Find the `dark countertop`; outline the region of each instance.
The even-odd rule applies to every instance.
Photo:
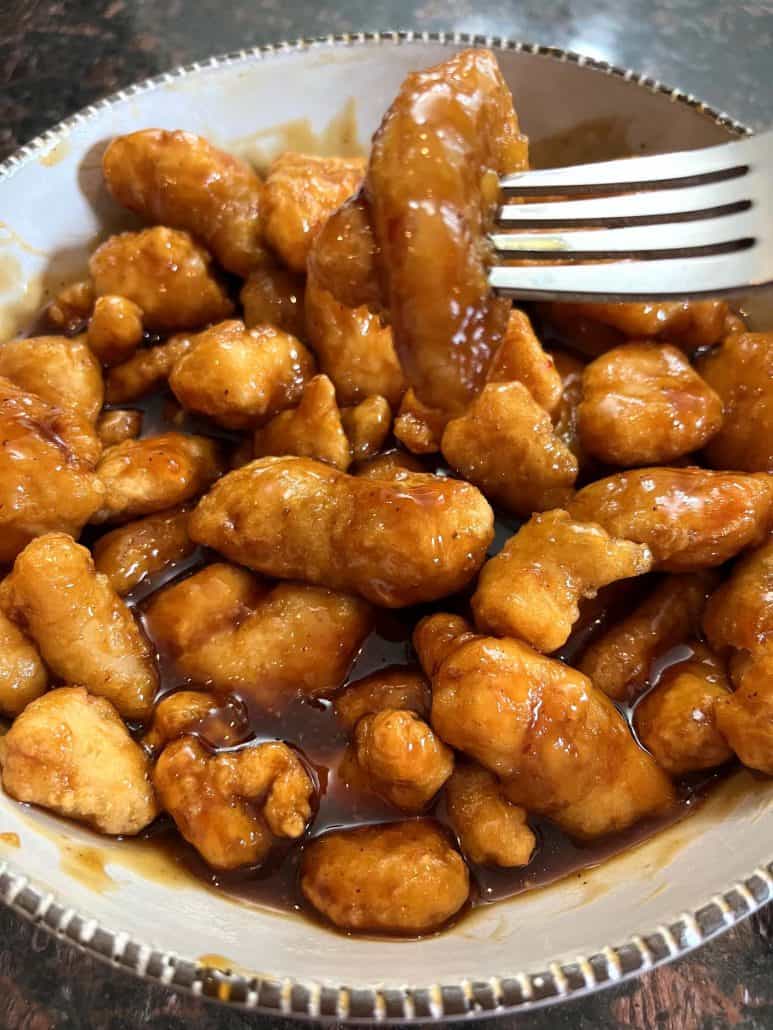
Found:
[[[773,0],[417,0],[194,0],[4,0],[0,5],[0,158],[58,120],[103,95],[172,66],[220,52],[283,39],[355,30],[405,28],[501,35],[570,48],[635,69],[696,94],[740,120],[759,127],[773,122],[773,80],[769,68],[773,43]],[[52,1028],[130,1028],[143,1024],[161,1030],[194,1026],[199,1030],[298,1026],[220,1008],[161,987],[150,987],[59,942],[5,910],[0,910],[0,1026],[5,1030],[48,1030]],[[582,1030],[601,1027],[694,1030],[731,1026],[749,1030],[773,1027],[773,909],[769,908],[686,958],[592,998],[512,1020],[481,1023],[480,1028],[513,1025],[531,1030]]]

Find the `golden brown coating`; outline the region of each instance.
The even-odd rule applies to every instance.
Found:
[[[513,513],[526,517],[537,511],[566,506],[573,494],[573,487],[578,471],[577,459],[554,432],[549,415],[535,401],[522,382],[488,383],[462,415],[449,422],[442,436],[442,453],[452,468],[480,488],[487,497]]]
[[[503,788],[509,800],[539,814],[549,816],[570,835],[585,839],[626,828],[645,816],[665,810],[675,801],[669,779],[636,743],[619,711],[585,676],[561,662],[543,656],[519,640],[473,637],[452,650],[433,675],[432,726],[444,741],[472,757],[504,780]]]
[[[252,272],[240,291],[240,300],[243,307],[243,320],[248,329],[262,325],[271,325],[301,339],[306,338],[305,302],[304,298],[305,282],[301,275],[281,266],[267,256]]]
[[[142,428],[143,414],[140,410],[126,409],[115,409],[102,412],[97,420],[95,428],[100,442],[104,449],[139,436]]]
[[[578,667],[595,685],[616,701],[631,701],[647,683],[653,661],[679,643],[698,633],[707,596],[716,584],[716,574],[704,571],[666,576],[634,611],[607,630],[584,651]]]
[[[254,436],[253,453],[255,458],[273,455],[295,455],[320,460],[345,471],[352,460],[351,447],[343,426],[341,413],[336,402],[335,388],[326,375],[318,375],[307,382],[297,407],[278,413],[264,427],[257,429]]]
[[[391,449],[365,461],[358,465],[354,474],[358,476],[375,479],[404,479],[406,474],[426,472],[425,468],[418,459],[414,458],[410,453],[397,449]]]
[[[465,863],[433,820],[410,820],[398,823],[367,826],[329,832],[316,838],[305,848],[301,868],[301,888],[307,900],[336,926],[349,931],[392,933],[407,935],[425,934],[437,930],[461,909],[469,896],[469,875]]]
[[[92,696],[81,686],[65,686],[52,691],[32,702],[16,720],[2,742],[0,753],[3,786],[7,794],[19,801],[34,804],[87,824],[101,833],[112,835],[134,835],[146,827],[158,814],[158,806],[151,783],[148,756],[132,738],[112,704],[107,699]]]
[[[706,647],[695,644],[692,657],[670,666],[663,674],[656,685],[636,707],[634,725],[638,738],[665,771],[675,777],[720,765],[732,758],[733,753],[716,725],[715,712],[717,702],[730,694],[730,688],[722,666]]]
[[[94,290],[93,283],[89,280],[81,280],[64,286],[55,296],[46,309],[46,316],[52,325],[63,332],[74,333],[83,329],[93,308],[94,300]]]
[[[142,342],[144,329],[142,318],[142,310],[132,301],[118,295],[103,295],[96,299],[87,330],[87,341],[90,349],[105,366],[113,365],[128,360]]]
[[[74,410],[51,406],[35,395],[20,390],[7,379],[0,378],[0,562],[11,562],[30,540],[48,531],[61,530],[77,536],[85,524],[103,503],[105,489],[93,470],[101,448],[92,426]]]
[[[158,678],[151,649],[130,611],[111,586],[106,576],[97,573],[89,551],[62,533],[50,533],[31,542],[17,558],[12,571],[3,584],[2,606],[5,613],[32,638],[52,673],[62,681],[82,684],[91,693],[109,699],[122,716],[128,719],[143,719],[149,714],[158,684]]]
[[[553,416],[561,401],[563,389],[561,377],[551,356],[544,351],[527,315],[514,307],[510,313],[504,338],[492,359],[486,375],[486,382],[502,382],[519,381],[527,388],[536,402]]]
[[[245,277],[262,254],[259,225],[261,183],[254,171],[244,162],[214,147],[205,139],[187,132],[149,128],[113,139],[103,155],[103,173],[110,192],[118,202],[148,221],[186,230],[204,242],[225,269]]]
[[[0,375],[15,383],[20,389],[36,395],[49,405],[72,408],[90,422],[95,422],[104,401],[104,386],[99,364],[82,337],[70,338],[59,336],[39,336],[11,340],[0,346]]]
[[[746,556],[736,564],[729,579],[712,594],[706,606],[703,618],[703,629],[710,644],[717,653],[724,654],[729,649],[745,650],[753,653],[768,647],[773,649],[773,536],[760,547]]]
[[[485,237],[499,202],[498,176],[527,166],[527,142],[520,132],[510,93],[490,50],[472,49],[460,52],[438,66],[408,75],[374,137],[366,183],[378,253],[377,260],[390,314],[397,352],[409,383],[424,403],[453,413],[461,410],[482,385],[491,357],[504,335],[510,308],[509,300],[495,297],[488,284],[489,247]]]
[[[195,545],[189,538],[187,530],[189,510],[183,507],[170,509],[123,525],[102,536],[93,546],[94,563],[98,572],[105,574],[116,592],[123,596],[154,574],[173,567],[178,562],[193,553]]]
[[[209,686],[220,694],[235,690],[252,698],[264,708],[277,709],[296,696],[314,697],[338,690],[372,625],[371,607],[357,598],[300,583],[268,584],[244,570],[218,562],[154,594],[145,616],[146,629],[158,647],[172,659],[178,671],[194,683]]]
[[[592,461],[581,443],[578,424],[578,411],[582,398],[582,383],[585,366],[583,362],[566,351],[552,350],[551,355],[562,382],[562,393],[561,398],[553,413],[554,431],[576,458],[581,472],[586,471],[592,465]]]
[[[48,674],[39,652],[31,640],[24,635],[16,624],[0,610],[0,716],[15,717],[23,711],[29,703],[42,695],[48,688]]]
[[[362,717],[388,709],[398,709],[412,711],[425,719],[429,712],[430,702],[429,685],[421,671],[411,666],[390,666],[351,683],[335,698],[334,708],[337,717],[346,729],[351,732]]]
[[[649,545],[655,560],[655,567],[667,571],[690,571],[719,565],[745,548],[760,543],[766,536],[773,517],[773,477],[766,474],[742,474],[709,471],[698,468],[675,468],[655,467],[622,472],[591,484],[580,491],[568,506],[569,513],[578,520],[598,522],[612,535]]]
[[[566,512],[559,509],[533,516],[481,570],[476,591],[471,602],[477,628],[482,632],[520,638],[546,654],[565,644],[580,614],[579,599],[595,597],[600,588],[612,582],[648,572],[653,561],[648,547],[612,537],[598,524],[575,522]]]
[[[175,364],[169,377],[169,385],[184,408],[210,417],[227,428],[236,429],[249,428],[298,402],[304,386],[314,371],[314,361],[308,350],[294,337],[269,325],[247,330],[240,320],[230,320],[215,325],[191,338],[192,346]]]
[[[728,335],[719,348],[699,359],[697,366],[702,376],[719,395],[724,406],[724,418],[721,429],[707,444],[704,454],[709,464],[717,468],[773,472],[773,333],[748,333],[743,331]]]
[[[378,312],[384,310],[376,262],[379,249],[374,237],[369,206],[361,190],[338,208],[321,227],[307,258],[308,276],[323,290],[329,292],[345,307],[356,309],[362,307]]]
[[[309,458],[263,458],[228,474],[201,500],[190,521],[191,538],[258,572],[285,579],[297,579],[355,593],[385,607],[401,607],[446,596],[468,583],[481,565],[493,534],[493,513],[481,494],[471,484],[435,476],[406,473],[402,479],[390,481],[351,476]]]
[[[308,337],[322,370],[334,382],[340,403],[347,405],[354,404],[375,393],[386,397],[392,407],[396,407],[405,389],[405,381],[394,347],[391,328],[382,324],[381,319],[366,306],[352,307],[345,306],[330,292],[320,286],[314,271],[310,269],[305,294],[305,314]]]
[[[272,741],[214,755],[193,736],[185,736],[164,747],[153,771],[153,781],[163,808],[171,815],[183,837],[192,844],[213,869],[229,869],[257,865],[264,860],[278,838],[295,839],[302,835],[311,816],[315,792],[314,784],[299,758],[286,744]]]
[[[773,775],[773,649],[769,646],[747,656],[733,668],[736,691],[728,697],[720,700],[715,704],[715,719],[720,731],[741,761],[750,768],[758,770],[768,775]]]
[[[193,337],[184,335],[175,335],[164,343],[140,349],[128,360],[108,370],[106,384],[106,401],[110,404],[132,402],[156,390],[164,385],[178,360],[191,349]]]
[[[578,426],[583,447],[588,453],[607,464],[627,466],[667,463],[702,447],[719,429],[722,423],[722,402],[717,394],[695,371],[681,350],[669,345],[646,342],[632,342],[612,349],[588,365],[583,375],[583,397],[578,410]]]
[[[150,330],[173,331],[196,328],[228,317],[234,308],[223,286],[214,274],[210,254],[187,233],[159,226],[138,232],[126,232],[112,236],[92,254],[89,265],[97,296],[118,295],[134,302],[141,309],[144,325]]]
[[[288,151],[277,156],[268,170],[263,195],[262,226],[264,237],[288,267],[298,272],[305,272],[309,251],[319,231],[330,215],[358,189],[365,171],[365,160],[361,158],[325,157]]]
[[[169,432],[136,440],[128,440],[105,450],[96,470],[106,489],[104,502],[91,521],[97,523],[123,521],[143,515],[154,513],[190,500],[205,490],[219,475],[221,467],[216,444],[210,438],[173,432]]]
[[[461,616],[442,612],[438,612],[421,619],[414,630],[412,640],[421,665],[428,678],[432,679],[441,664],[451,652],[476,635],[471,624]]]
[[[394,425],[394,436],[409,452],[417,454],[430,454],[440,451],[443,433],[448,422],[448,416],[446,412],[428,406],[419,399],[411,386],[403,395]]]
[[[341,409],[341,418],[343,427],[350,444],[354,461],[363,461],[377,454],[384,446],[392,425],[392,414],[390,406],[386,398],[379,395],[371,395],[355,406]]]
[[[246,741],[249,730],[246,714],[241,703],[232,698],[221,705],[215,695],[206,691],[178,690],[165,696],[155,706],[151,725],[142,738],[142,745],[154,755],[158,754],[165,744],[186,734],[194,734],[200,737],[213,748],[231,746]]]
[[[496,778],[487,770],[471,762],[457,762],[453,774],[445,785],[446,802],[451,823],[459,839],[463,853],[470,862],[508,868],[528,865],[536,844],[536,837],[526,821],[527,812],[520,806],[514,805],[506,799]]]

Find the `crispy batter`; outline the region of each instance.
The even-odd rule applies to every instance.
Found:
[[[697,368],[707,382],[720,395],[724,408],[724,418],[721,429],[707,444],[704,453],[709,464],[717,468],[773,472],[773,333],[749,333],[741,331],[728,336],[719,348],[698,360]]]
[[[773,776],[773,649],[769,646],[745,657],[734,669],[735,692],[725,699],[719,700],[715,706],[715,719],[720,731],[744,765]]]
[[[369,205],[362,189],[342,204],[323,224],[308,254],[307,269],[309,280],[314,280],[321,289],[329,292],[344,306],[355,309],[363,307],[379,313],[384,308],[377,268],[378,245],[374,236]]]
[[[425,719],[429,712],[430,700],[429,684],[419,670],[411,666],[392,666],[380,670],[350,684],[336,697],[334,706],[336,715],[346,729],[351,732],[362,717],[388,709],[398,709],[412,711]]]
[[[97,295],[120,295],[134,302],[142,311],[144,325],[152,330],[171,331],[197,328],[207,323],[227,318],[234,308],[222,285],[213,272],[209,253],[185,232],[157,226],[137,232],[125,232],[111,237],[93,253],[89,265]]]
[[[125,595],[149,577],[164,570],[173,568],[176,563],[193,553],[195,545],[190,539],[187,532],[189,509],[182,507],[167,510],[124,525],[102,536],[92,548],[97,571],[106,575],[112,586],[119,595]]]
[[[410,473],[421,473],[426,471],[423,465],[409,453],[396,449],[392,449],[367,460],[358,465],[355,472],[356,476],[375,479],[403,479]]]
[[[55,328],[67,333],[74,333],[80,331],[89,317],[94,303],[94,290],[93,283],[89,280],[81,280],[64,286],[55,296],[46,309],[46,314],[49,321]]]
[[[174,365],[169,378],[169,385],[184,408],[211,417],[220,424],[231,429],[249,428],[298,402],[305,384],[313,373],[314,361],[307,349],[294,337],[270,325],[248,330],[240,320],[231,320],[215,325],[193,337],[191,347]]]
[[[757,545],[765,538],[773,518],[773,477],[766,474],[753,475],[707,471],[699,468],[671,468],[659,467],[623,472],[598,481],[581,490],[567,508],[577,520],[599,522],[610,534],[649,545],[655,559],[655,567],[667,571],[690,571],[719,565],[747,547]]]
[[[492,501],[521,516],[528,517],[534,512],[565,506],[571,498],[578,471],[577,460],[554,432],[549,416],[533,399],[524,385],[518,382],[488,384],[462,415],[448,423],[442,438],[442,451],[445,458],[454,469],[481,489]]]
[[[717,582],[717,575],[709,571],[666,576],[632,613],[615,624],[589,645],[577,666],[600,689],[616,701],[631,701],[648,682],[652,661],[697,632],[707,597]]]
[[[421,619],[415,628],[413,635],[413,644],[423,669],[428,678],[432,679],[443,661],[457,648],[476,635],[471,624],[461,616],[442,612],[438,612]]]
[[[221,470],[217,446],[208,438],[174,432],[169,432],[136,440],[128,440],[105,450],[96,470],[106,489],[104,504],[91,520],[96,523],[124,521],[142,515],[154,513],[190,500],[205,490],[216,478]]]
[[[193,539],[217,550],[226,557],[268,575],[306,581],[356,593],[384,607],[400,607],[442,597],[463,587],[479,569],[493,535],[493,513],[483,497],[471,484],[434,476],[408,473],[399,482],[349,476],[326,465],[303,458],[263,458],[226,475],[201,502],[192,516],[190,530]]]
[[[255,458],[273,455],[297,455],[322,461],[345,471],[352,460],[351,446],[343,427],[341,413],[336,402],[335,388],[326,375],[318,375],[307,382],[297,407],[279,413],[265,426],[255,431],[253,453]]]
[[[577,458],[580,472],[587,472],[592,465],[592,460],[585,450],[580,439],[578,423],[578,411],[582,396],[582,383],[585,366],[578,358],[562,350],[553,350],[551,354],[555,367],[561,378],[562,384],[562,393],[560,401],[553,412],[554,432]]]
[[[167,743],[191,732],[200,737],[213,748],[231,746],[245,741],[249,733],[247,716],[243,705],[234,699],[227,699],[224,704],[220,703],[215,695],[206,691],[179,690],[165,696],[155,707],[150,727],[142,739],[142,745],[155,756]]]
[[[244,310],[243,318],[247,329],[263,325],[270,325],[303,340],[306,336],[305,301],[305,282],[301,275],[281,266],[267,256],[251,273],[240,291],[240,300]]]
[[[528,865],[536,844],[536,838],[526,821],[526,810],[510,802],[504,797],[500,784],[489,771],[471,762],[457,762],[453,774],[444,788],[449,817],[460,842],[463,853],[470,862],[508,868]]]
[[[341,409],[341,420],[351,446],[353,460],[358,461],[366,460],[379,452],[385,443],[391,429],[392,417],[390,405],[385,397],[378,395],[371,395],[357,405]]]
[[[91,423],[95,421],[102,407],[104,395],[101,367],[82,337],[70,338],[59,336],[40,336],[12,340],[0,346],[0,375],[15,383],[20,389],[36,395],[49,405],[72,408]]]
[[[187,132],[150,128],[115,138],[103,154],[103,172],[108,188],[117,201],[149,221],[187,230],[204,242],[225,269],[245,277],[262,255],[259,225],[261,186],[259,178],[246,163],[214,147],[205,139]]]
[[[301,870],[301,888],[308,901],[334,924],[345,930],[413,934],[429,933],[441,927],[466,903],[469,892],[469,875],[465,863],[433,820],[411,820],[404,822],[333,831],[316,838],[305,848]]]
[[[131,402],[140,398],[164,385],[178,360],[192,348],[193,336],[177,335],[162,344],[140,349],[128,360],[108,370],[106,385],[106,401],[113,404]]]
[[[84,525],[102,504],[105,488],[93,471],[101,448],[91,425],[75,411],[49,405],[35,395],[20,390],[7,379],[0,378],[0,562],[11,562],[30,540],[48,531],[63,530],[77,536]]]
[[[126,409],[115,409],[102,412],[96,423],[96,433],[103,448],[107,448],[139,436],[142,428],[143,414],[140,410]]]
[[[268,742],[214,755],[193,736],[185,736],[165,746],[153,771],[153,781],[161,803],[174,820],[182,836],[197,849],[207,863],[216,870],[258,865],[266,858],[277,838],[296,839],[302,835],[311,816],[315,792],[314,784],[294,751],[282,742]]]
[[[440,451],[443,433],[449,420],[446,412],[428,406],[419,399],[412,387],[409,387],[402,398],[394,426],[394,436],[409,452],[417,454],[430,454]]]
[[[142,318],[142,310],[132,301],[121,296],[105,294],[96,299],[87,330],[87,341],[91,350],[104,365],[109,366],[128,360],[142,342],[144,329]]]
[[[716,702],[730,695],[730,688],[722,666],[708,649],[695,643],[692,657],[670,666],[664,673],[653,690],[646,695],[635,710],[635,728],[639,739],[663,769],[673,777],[722,765],[734,754],[717,727],[715,717]]]
[[[511,302],[494,296],[488,284],[489,248],[484,235],[493,220],[498,201],[498,176],[526,167],[528,146],[519,129],[510,94],[491,51],[471,48],[435,67],[408,75],[374,138],[366,182],[378,252],[376,257],[389,308],[397,352],[410,384],[425,404],[456,413],[479,391],[492,355],[504,336]]]
[[[570,636],[574,624],[580,616],[579,599],[594,597],[600,588],[612,582],[648,572],[652,563],[651,553],[646,546],[611,537],[598,524],[574,522],[566,512],[559,509],[533,516],[481,570],[476,592],[471,601],[477,628],[482,632],[521,638],[541,652],[551,652],[562,646]]]
[[[20,714],[30,702],[45,693],[48,687],[48,674],[39,652],[32,641],[25,636],[16,624],[0,610],[0,715],[14,717]]]
[[[4,740],[1,754],[3,787],[9,795],[19,801],[35,804],[89,825],[100,832],[111,835],[133,835],[145,828],[159,813],[150,778],[147,755],[133,740],[112,704],[104,698],[91,696],[82,686],[60,687],[32,702],[16,720]]]
[[[578,425],[582,445],[588,453],[609,465],[631,466],[670,462],[703,446],[719,429],[722,423],[722,401],[710,386],[697,374],[681,351],[669,345],[644,342],[632,342],[613,349],[588,365],[583,375],[583,398],[578,410]]]
[[[504,338],[492,359],[486,375],[486,382],[500,382],[519,381],[527,388],[536,402],[550,414],[554,415],[561,401],[563,388],[561,377],[551,356],[543,348],[533,329],[530,319],[524,312],[514,308],[510,313]]]
[[[746,556],[735,566],[729,579],[713,593],[706,606],[703,618],[703,629],[708,640],[714,650],[724,655],[730,648],[754,652],[767,648],[773,649],[773,536],[762,546]]]
[[[32,638],[52,673],[62,681],[82,684],[93,694],[107,698],[126,719],[143,719],[149,714],[158,684],[158,679],[150,647],[129,610],[104,575],[97,573],[89,551],[62,533],[50,533],[31,542],[17,558],[12,571],[3,584],[2,604],[4,612]]]
[[[267,174],[263,197],[262,225],[264,237],[289,267],[298,272],[305,272],[309,251],[322,226],[331,214],[357,190],[365,171],[365,160],[361,158],[324,157],[287,151],[281,154],[274,160]]]

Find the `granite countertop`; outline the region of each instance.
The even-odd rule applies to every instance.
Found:
[[[5,0],[0,6],[0,158],[55,122],[96,99],[141,78],[209,54],[300,36],[390,28],[461,31],[518,38],[570,48],[638,70],[695,94],[754,127],[773,121],[773,82],[769,59],[773,48],[773,0],[417,0],[230,0]],[[157,1030],[194,1026],[200,1030],[299,1025],[216,1007],[208,1002],[139,981],[82,954],[0,908],[0,1029],[48,1030],[52,1028],[127,1028],[145,1024]],[[476,1025],[547,1030],[638,1027],[686,1030],[732,1026],[752,1029],[773,1027],[773,909],[769,908],[680,961],[587,999],[505,1021],[488,1020]]]

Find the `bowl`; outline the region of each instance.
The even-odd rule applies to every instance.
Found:
[[[374,940],[342,936],[294,915],[238,904],[193,879],[174,861],[140,843],[111,841],[0,796],[0,899],[43,927],[137,975],[268,1013],[343,1020],[424,1021],[536,1007],[591,991],[651,967],[696,946],[761,906],[772,894],[773,783],[741,771],[730,778],[691,816],[648,842],[604,864],[512,901],[481,908],[446,933],[419,941]],[[460,47],[477,44],[494,47],[539,165],[556,164],[709,145],[747,130],[689,96],[636,74],[553,48],[457,35],[390,33],[326,38],[246,51],[182,68],[140,84],[87,108],[24,147],[0,166],[0,340],[28,327],[50,291],[79,275],[96,241],[128,221],[108,198],[100,174],[100,154],[111,136],[148,126],[189,129],[260,164],[283,148],[333,153],[360,153],[407,72],[440,62]],[[761,326],[773,324],[770,298],[761,297],[751,316]]]

